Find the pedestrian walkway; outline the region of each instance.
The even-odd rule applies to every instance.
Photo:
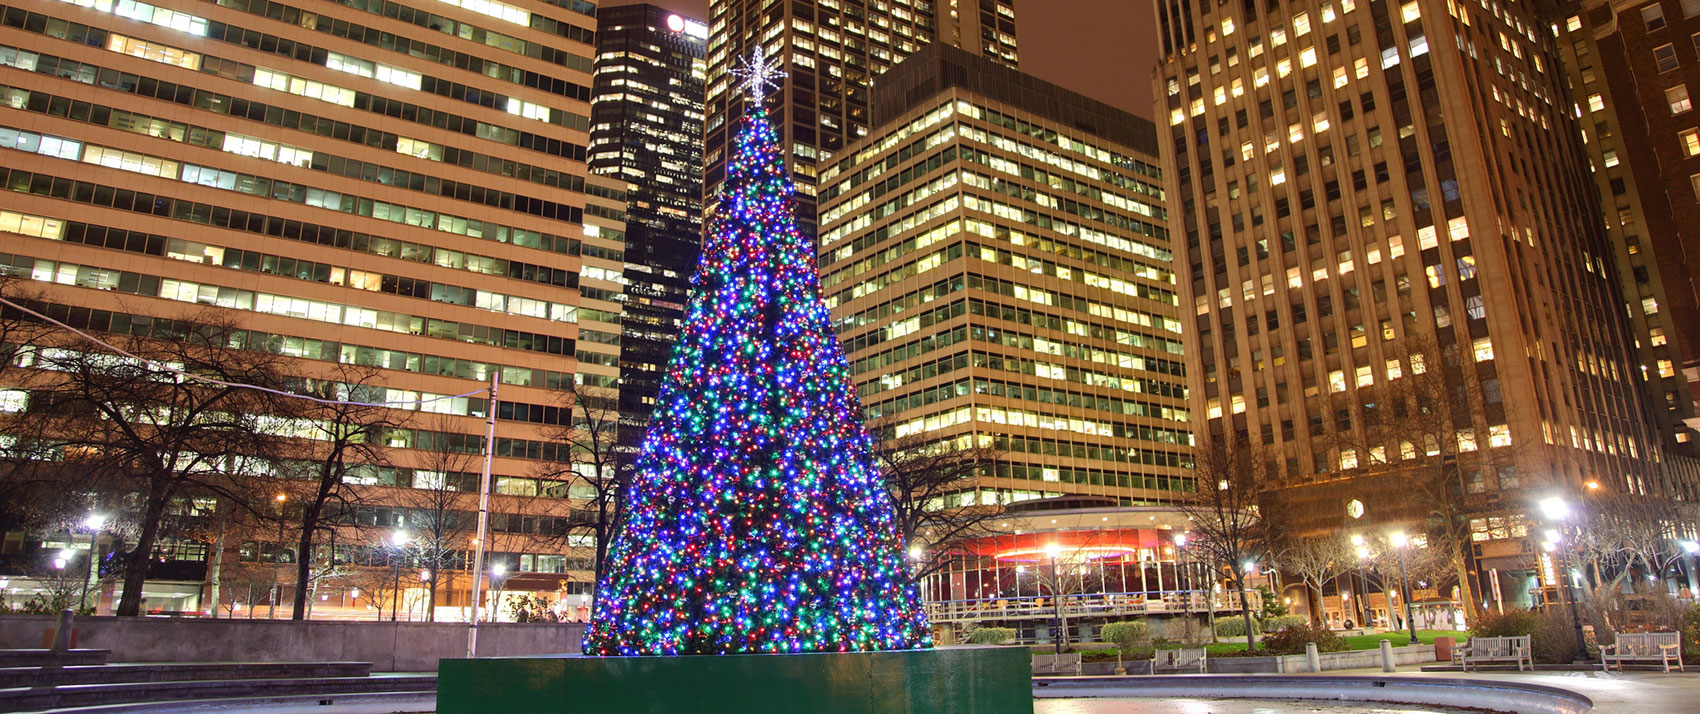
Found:
[[[1474,679],[1534,684],[1565,689],[1588,697],[1594,701],[1593,714],[1672,714],[1700,711],[1700,673],[1624,672],[1578,672],[1522,673],[1511,672],[1429,673],[1400,670],[1395,675],[1382,675],[1377,671],[1361,670],[1357,674],[1421,678]],[[1355,672],[1338,672],[1333,674],[1351,674]]]

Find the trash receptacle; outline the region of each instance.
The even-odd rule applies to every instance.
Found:
[[[1452,658],[1452,650],[1455,645],[1455,638],[1448,636],[1435,637],[1435,653],[1436,661],[1443,662],[1450,662]]]

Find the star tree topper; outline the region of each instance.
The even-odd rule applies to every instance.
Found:
[[[780,69],[778,61],[765,55],[764,48],[758,43],[752,50],[750,58],[740,66],[732,69],[731,73],[743,80],[739,83],[754,101],[759,102],[764,98],[769,87],[777,89],[779,80],[789,75]]]

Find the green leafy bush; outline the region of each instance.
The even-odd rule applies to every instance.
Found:
[[[1261,632],[1266,633],[1278,632],[1289,627],[1297,625],[1308,624],[1308,618],[1295,615],[1281,615],[1264,618],[1259,624]]]
[[[1315,643],[1320,652],[1335,652],[1348,650],[1348,643],[1325,626],[1315,626],[1305,622],[1289,625],[1263,637],[1261,641],[1261,648],[1265,654],[1284,655],[1305,654],[1307,643]]]
[[[1123,651],[1129,650],[1137,644],[1149,640],[1149,626],[1145,621],[1139,620],[1108,623],[1101,627],[1099,636],[1102,641],[1113,644]]]
[[[1255,590],[1260,594],[1261,606],[1261,611],[1253,616],[1260,620],[1290,615],[1290,610],[1282,598],[1276,596],[1274,592],[1266,585],[1258,585]]]
[[[995,645],[1007,643],[1015,638],[1016,632],[1013,628],[991,627],[980,627],[973,630],[968,637],[969,644]]]
[[[1700,604],[1688,606],[1684,614],[1683,623],[1680,630],[1681,634],[1681,642],[1685,651],[1685,657],[1695,661],[1700,661]]]
[[[1242,615],[1236,614],[1231,616],[1219,615],[1215,625],[1217,637],[1244,637],[1246,633],[1246,625]],[[1257,622],[1255,616],[1252,621],[1254,627]]]

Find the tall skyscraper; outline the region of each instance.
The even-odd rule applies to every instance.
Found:
[[[945,506],[993,504],[1067,495],[1090,496],[1082,503],[1172,504],[1191,486],[1185,463],[1191,443],[1179,310],[1152,123],[955,47],[935,42],[882,76],[872,97],[875,131],[844,150],[821,174],[822,284],[870,424],[916,447],[940,442],[991,447],[998,457],[947,499]]]
[[[702,232],[702,148],[705,24],[653,5],[639,4],[600,8],[599,13],[589,164],[593,171],[626,182],[625,303],[622,322],[619,405],[623,419],[621,441],[629,445],[639,442],[681,326],[689,279],[696,267]]]
[[[1690,89],[1700,94],[1700,61],[1693,37],[1700,32],[1700,1],[1621,3],[1591,1],[1558,6],[1548,20],[1563,58],[1593,174],[1601,196],[1606,229],[1615,250],[1617,270],[1642,359],[1637,366],[1673,452],[1693,454],[1700,448],[1700,256],[1695,247],[1700,241],[1700,112],[1695,111]]]
[[[1248,444],[1290,501],[1308,503],[1316,519],[1294,529],[1424,521],[1427,507],[1414,501],[1413,473],[1441,473],[1455,485],[1472,516],[1464,556],[1481,571],[1520,568],[1536,494],[1581,493],[1590,481],[1617,493],[1694,493],[1661,468],[1616,276],[1552,33],[1529,6],[1426,0],[1318,0],[1280,5],[1162,0],[1155,4],[1164,57],[1154,76],[1170,212],[1178,239],[1192,400],[1200,442]]]
[[[815,235],[816,193],[821,169],[847,145],[868,134],[870,128],[869,99],[874,78],[911,53],[936,40],[994,58],[1013,67],[1017,65],[1014,0],[799,0],[779,3],[742,0],[711,0],[704,180],[708,209],[713,210],[716,190],[723,179],[732,127],[745,110],[729,71],[760,41],[769,56],[779,58],[790,75],[767,99],[782,142],[789,147],[792,175],[797,184],[800,226],[807,235]]]
[[[618,379],[625,184],[590,175],[584,162],[589,136],[594,5],[579,0],[446,2],[187,0],[83,0],[0,7],[0,232],[0,266],[42,293],[42,310],[95,334],[171,335],[170,322],[215,312],[242,329],[247,344],[288,356],[292,373],[323,376],[329,363],[378,367],[376,395],[391,401],[423,400],[388,439],[394,457],[359,471],[361,507],[338,516],[335,563],[369,564],[395,531],[414,528],[418,493],[471,490],[447,507],[462,516],[437,599],[450,618],[468,603],[470,534],[488,398],[463,396],[500,374],[490,561],[511,573],[504,588],[564,594],[570,572],[589,568],[566,553],[566,484],[538,475],[566,456],[552,436],[573,412],[555,389],[577,378],[610,385]],[[265,532],[227,558],[332,560],[330,552],[287,554],[294,535]],[[206,544],[181,536],[158,546],[161,558],[180,563],[204,559]],[[200,585],[164,583],[152,593],[183,592],[156,604],[194,610]],[[315,604],[318,615],[367,602],[351,595]],[[439,453],[455,454],[460,467],[443,468]]]

